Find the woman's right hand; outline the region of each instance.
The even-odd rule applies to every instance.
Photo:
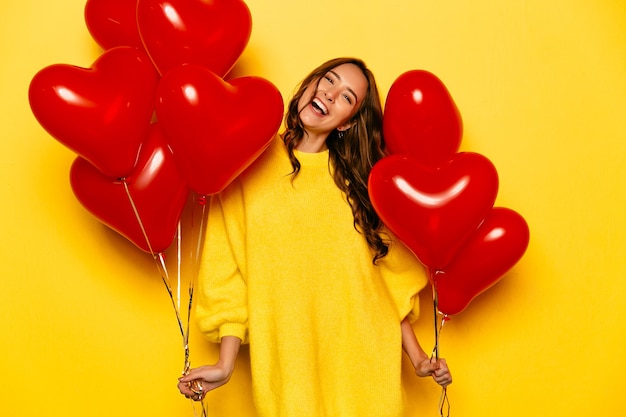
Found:
[[[178,389],[183,395],[196,401],[202,401],[208,392],[226,384],[230,379],[233,372],[241,341],[239,338],[232,336],[226,336],[221,339],[220,350],[220,358],[217,364],[204,366],[188,370],[178,381]]]
[[[219,363],[218,364],[209,366],[203,366],[189,370],[186,374],[178,380],[178,389],[183,395],[196,401],[202,401],[207,392],[226,384],[229,381],[232,374],[232,368],[228,368]]]

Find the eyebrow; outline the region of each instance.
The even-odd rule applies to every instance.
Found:
[[[358,101],[358,97],[354,90],[348,86],[347,89],[354,97],[356,101]],[[339,74],[332,70],[329,70],[329,72],[333,74],[338,80],[342,80],[342,79]]]

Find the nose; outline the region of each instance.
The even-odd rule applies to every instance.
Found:
[[[335,94],[332,89],[330,90],[328,90],[324,91],[324,96],[329,102],[333,102],[334,100]]]

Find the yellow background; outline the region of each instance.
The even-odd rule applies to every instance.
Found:
[[[362,57],[376,73],[384,97],[395,77],[410,69],[427,69],[443,80],[461,111],[465,127],[462,149],[482,153],[494,163],[501,178],[497,203],[523,214],[531,229],[531,243],[525,256],[503,280],[443,327],[440,344],[442,356],[448,359],[456,380],[449,390],[452,417],[616,415],[623,409],[624,327],[626,316],[626,218],[626,135],[626,6],[622,0],[430,1],[248,0],[254,23],[250,42],[236,69],[241,74],[255,74],[273,81],[286,97],[305,74],[323,60],[344,54]],[[3,333],[0,339],[1,411],[6,416],[193,416],[192,406],[175,391],[176,378],[182,367],[182,345],[170,301],[150,258],[93,218],[73,197],[67,176],[74,154],[44,132],[31,114],[27,99],[27,86],[37,70],[57,62],[89,67],[101,52],[84,27],[84,0],[5,0],[0,19],[0,123],[2,190],[1,221],[0,306]],[[245,349],[232,383],[209,396],[210,416],[251,415]],[[436,416],[440,390],[432,382],[405,375],[412,416]],[[416,329],[426,350],[434,344],[430,296],[426,290],[422,298],[423,316]],[[192,330],[191,355],[195,366],[213,360],[216,351]]]

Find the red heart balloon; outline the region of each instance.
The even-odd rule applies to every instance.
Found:
[[[498,188],[498,177],[495,167],[488,159],[478,153],[459,153],[446,163],[437,168],[422,165],[410,156],[404,155],[390,155],[377,162],[370,173],[369,182],[369,194],[373,205],[381,219],[391,231],[408,246],[424,265],[433,270],[440,269],[450,262],[459,246],[478,226],[486,214],[492,207],[496,197]]]
[[[511,209],[497,207],[492,209],[483,222],[464,245],[460,249],[451,263],[447,266],[443,272],[436,275],[435,282],[438,298],[438,310],[444,314],[453,315],[463,311],[472,300],[492,286],[521,259],[527,248],[529,241],[529,228],[523,217]]]
[[[210,1],[190,0],[137,0],[137,23],[142,41],[159,72],[163,75],[169,70],[181,64],[194,64],[203,66],[223,77],[234,65],[245,48],[250,37],[252,20],[250,12],[246,4],[240,0],[214,0]]]
[[[156,110],[158,118],[172,148],[175,157],[191,188],[199,194],[208,195],[219,192],[256,159],[271,142],[280,126],[284,106],[281,95],[274,85],[264,79],[256,77],[246,77],[236,78],[227,82],[206,68],[193,65],[183,65],[168,72],[159,85]]]
[[[154,99],[158,82],[158,75],[146,54],[136,47],[117,47],[104,52],[95,62],[91,69],[62,64],[52,65],[41,70],[32,79],[29,89],[29,99],[32,112],[43,127],[60,142],[94,165],[105,174],[112,177],[122,177],[131,172],[137,160],[139,148],[148,130],[154,107]]]
[[[95,41],[104,49],[110,49],[117,46],[133,46],[143,49],[143,45],[138,32],[136,14],[137,0],[87,0],[84,11],[85,22],[88,30]]]
[[[160,253],[170,246],[175,236],[179,220],[189,194],[189,190],[173,159],[171,152],[157,124],[151,127],[148,139],[143,144],[135,171],[124,179],[128,187],[128,193],[122,180],[115,180],[107,177],[91,164],[81,157],[76,158],[70,170],[70,181],[73,192],[84,207],[103,223],[124,236],[138,247],[149,253]],[[138,213],[133,208],[133,203]]]
[[[412,70],[403,74],[394,81],[386,98],[383,123],[383,129],[386,143],[389,149],[390,153],[410,155],[420,163],[431,166],[435,166],[446,161],[458,151],[461,142],[462,132],[462,122],[460,114],[450,94],[444,84],[432,73],[422,70]]]

